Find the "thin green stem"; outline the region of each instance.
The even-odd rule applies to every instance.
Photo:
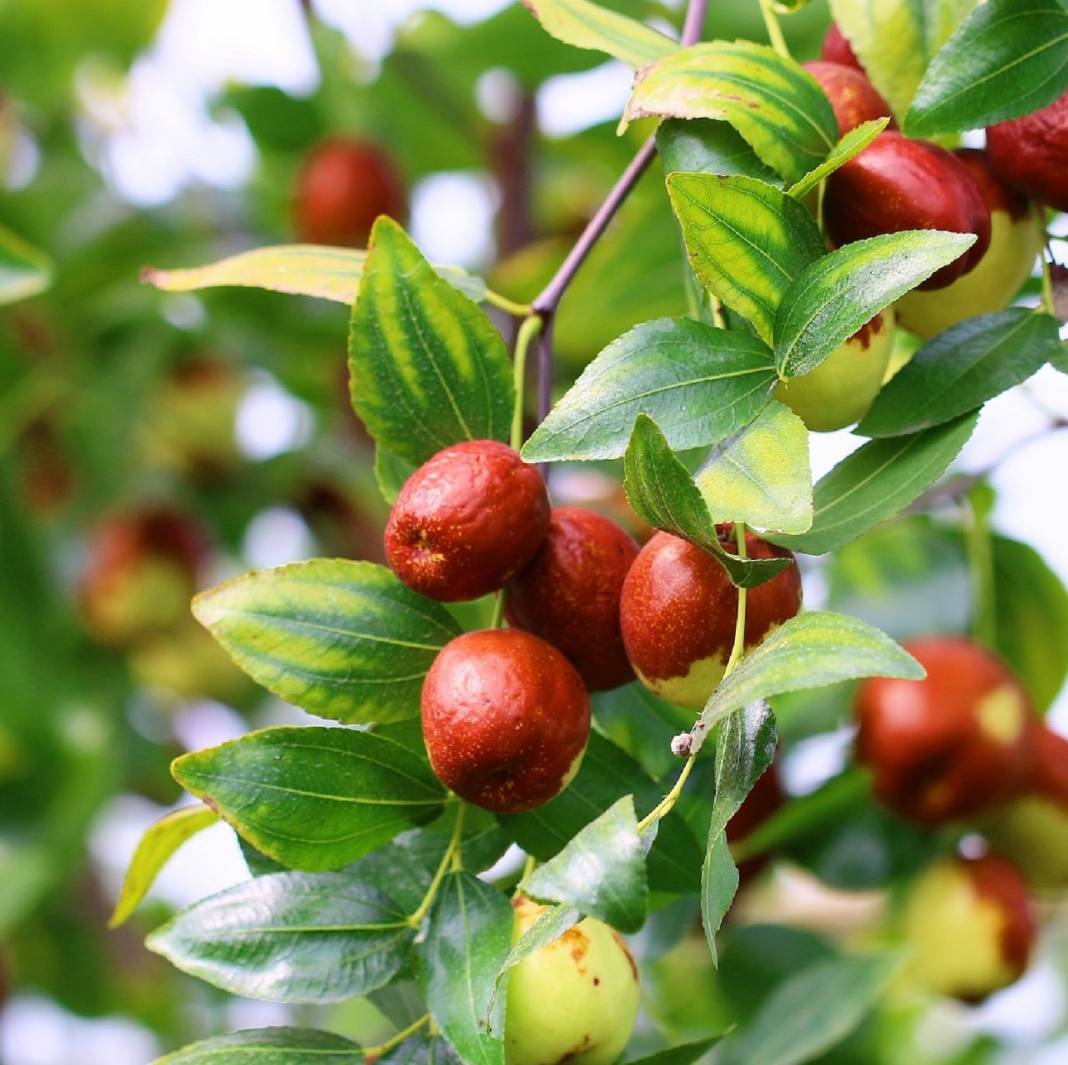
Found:
[[[466,807],[462,803],[458,807],[452,834],[448,845],[425,895],[418,908],[407,919],[407,925],[417,928],[429,911],[445,874],[451,868],[462,868],[462,862],[458,863],[460,858],[462,833]]]
[[[515,395],[511,433],[511,445],[517,451],[521,448],[523,441],[523,422],[526,376],[526,358],[531,342],[542,329],[542,318],[537,315],[531,315],[523,320],[517,335],[513,365],[514,373]]]
[[[488,288],[485,291],[485,302],[517,318],[525,319],[531,315],[532,311],[531,305],[516,302]]]
[[[431,1015],[427,1013],[397,1033],[388,1040],[375,1046],[363,1048],[362,1052],[365,1060],[371,1058],[378,1058],[386,1054],[423,1027],[431,1021]]]
[[[790,58],[790,53],[776,13],[773,7],[772,0],[759,0],[759,4],[770,42],[775,51],[785,57]]]
[[[501,590],[496,593],[490,627],[495,629],[503,627],[504,611],[504,591]]]
[[[973,632],[976,640],[987,647],[994,647],[996,640],[996,613],[992,543],[989,521],[989,501],[984,499],[985,487],[980,483],[969,491],[966,498],[969,510],[965,534],[966,549],[973,594]]]
[[[650,813],[639,821],[637,827],[639,833],[643,832],[651,825],[665,816],[673,809],[694,766],[696,759],[696,755],[691,755],[684,764],[683,768],[671,789]]]
[[[720,299],[710,292],[709,297],[712,318],[715,326],[720,329],[726,329],[726,322],[723,310],[723,305]]]
[[[1041,277],[1042,283],[1042,307],[1050,314],[1056,317],[1056,311],[1052,278],[1050,258],[1047,247],[1040,256],[1042,271]],[[1043,209],[1036,206],[1037,211]]]

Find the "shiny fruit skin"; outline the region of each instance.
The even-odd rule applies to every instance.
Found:
[[[895,328],[894,310],[888,309],[879,314],[835,350],[814,370],[807,374],[780,382],[775,393],[775,398],[790,407],[805,423],[810,430],[821,432],[833,431],[855,423],[865,415],[881,389],[893,348]]]
[[[838,124],[840,137],[868,121],[890,116],[889,128],[896,128],[889,105],[864,74],[854,66],[828,61],[814,61],[802,64],[804,69],[815,79],[829,99]]]
[[[392,509],[385,531],[385,550],[390,565],[401,580],[420,594],[442,601],[470,600],[498,590],[533,558],[549,530],[550,508],[544,481],[537,468],[523,462],[515,450],[494,440],[461,442],[437,453],[407,479]]]
[[[686,541],[665,532],[658,532],[642,549],[624,580],[620,609],[622,633],[629,660],[642,683],[660,697],[683,707],[702,708],[721,677],[733,644],[739,594],[718,562],[710,555]],[[795,564],[747,593],[745,644],[748,649],[762,640],[768,632],[797,613],[801,604],[801,580]],[[792,553],[746,533],[749,558],[793,558]],[[733,535],[723,526],[719,536],[730,551]]]
[[[830,62],[836,63],[854,68],[862,73],[866,73],[849,42],[836,23],[832,22],[826,33],[821,46],[821,59]]]
[[[995,808],[1021,792],[1031,773],[1033,750],[1031,739],[1033,711],[1026,693],[1006,667],[988,651],[962,636],[937,636],[915,640],[905,645],[927,671],[926,679],[917,681],[877,678],[866,681],[859,690],[856,703],[859,725],[857,747],[858,759],[873,771],[875,795],[887,806],[916,823],[936,825],[971,817]]]
[[[1036,112],[991,126],[986,131],[987,147],[991,168],[1007,184],[1043,203],[1060,211],[1068,211],[1068,90],[1055,101]]]
[[[917,229],[934,229],[975,234],[978,238],[971,248],[918,286],[922,290],[943,288],[976,266],[990,242],[990,212],[975,181],[966,167],[951,153],[930,142],[906,138],[897,132],[884,131],[862,152],[848,161],[827,179],[824,218],[829,236],[837,246],[887,233]]]
[[[518,629],[467,632],[448,643],[437,656],[424,683],[421,702],[423,735],[433,769],[444,784],[466,801],[501,814],[527,811],[548,802],[567,786],[580,765],[590,730],[590,700],[580,676],[562,654],[544,640]]]
[[[557,647],[574,665],[591,691],[608,690],[633,680],[634,675],[626,655],[619,623],[619,603],[623,581],[639,550],[634,540],[612,521],[592,511],[577,507],[559,507],[552,509],[547,537],[529,565],[509,581],[506,590],[505,615],[510,625],[534,633]]]
[[[1043,226],[1028,200],[1005,185],[992,172],[985,152],[978,149],[959,149],[954,154],[970,170],[991,212],[991,237],[988,249],[974,268],[945,288],[932,293],[915,290],[906,294],[895,304],[900,324],[926,340],[969,316],[999,311],[1012,300],[1028,277],[1044,242]]]
[[[1027,967],[1036,937],[1036,924],[1029,892],[1018,870],[1006,860],[992,855],[974,859],[958,858],[938,861],[921,874],[911,889],[904,915],[904,935],[913,952],[909,968],[914,981],[929,991],[975,1003],[1018,980]]]
[[[612,1065],[623,1052],[634,1029],[639,1003],[638,970],[624,942],[609,926],[593,918],[586,918],[549,944],[531,954],[509,971],[505,1019],[505,1065]],[[520,896],[513,900],[515,912],[513,943],[548,909]]]
[[[307,243],[359,247],[365,247],[375,219],[380,215],[387,215],[403,223],[407,210],[407,201],[404,182],[392,162],[376,144],[366,142],[331,138],[315,147],[305,160],[298,175],[293,206],[294,227],[300,241]]]

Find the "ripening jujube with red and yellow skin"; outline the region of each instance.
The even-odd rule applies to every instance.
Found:
[[[1028,887],[1016,867],[997,855],[939,860],[923,872],[911,886],[904,913],[903,935],[911,951],[908,963],[910,976],[927,991],[975,1003],[1018,980],[1027,968],[1036,939],[1036,920]]]
[[[293,223],[299,239],[307,243],[356,247],[365,247],[376,217],[386,215],[403,223],[407,212],[407,196],[404,182],[395,165],[378,145],[368,141],[331,139],[316,146],[305,159],[298,174],[293,204]]]
[[[931,142],[912,139],[890,130],[880,133],[867,148],[841,166],[827,179],[823,216],[829,237],[838,246],[876,236],[906,230],[935,229],[977,236],[971,247],[918,286],[924,290],[944,288],[976,266],[989,245],[991,226],[990,211],[971,173],[953,154]]]
[[[991,126],[986,131],[987,151],[993,171],[1007,184],[1046,205],[1060,211],[1068,211],[1068,90],[1056,100],[1038,111]]]
[[[890,116],[889,128],[896,127],[889,105],[864,74],[855,67],[838,63],[821,60],[804,63],[803,67],[818,83],[828,97],[842,136],[868,121]]]
[[[634,676],[624,648],[619,619],[619,604],[623,581],[639,550],[634,540],[610,519],[580,507],[555,507],[551,513],[548,535],[530,563],[506,585],[505,616],[511,625],[533,633],[553,644],[572,662],[590,690],[608,690],[629,682]]]
[[[674,535],[660,531],[643,547],[624,580],[620,606],[621,627],[627,655],[639,679],[653,693],[682,707],[701,708],[721,678],[733,645],[737,618],[738,592],[719,563],[710,554]],[[764,583],[748,590],[744,639],[746,650],[758,644],[773,628],[797,614],[801,604],[801,579],[795,563]],[[751,559],[792,558],[792,553],[746,532],[747,553]],[[718,527],[719,538],[727,550],[732,550],[734,533],[727,527]]]
[[[921,681],[874,677],[859,688],[856,704],[858,721],[857,758],[872,771],[877,798],[900,815],[922,824],[937,825],[973,817],[995,808],[1025,788],[1033,765],[1032,730],[1034,713],[1027,694],[1007,667],[993,654],[965,637],[938,636],[914,640],[904,645],[928,673]]]
[[[826,33],[821,46],[821,59],[826,61],[840,64],[851,67],[866,74],[850,43],[836,23],[832,22]]]
[[[443,647],[424,681],[421,702],[423,736],[432,767],[443,783],[467,802],[500,813],[516,813],[539,807],[560,793],[577,772],[589,736],[591,711],[588,693],[577,671],[557,649],[538,637],[518,629],[490,629],[462,634]]]
[[[442,601],[471,600],[495,591],[530,562],[549,530],[550,508],[544,481],[537,468],[523,462],[515,450],[492,439],[458,443],[437,453],[408,478],[394,503],[385,531],[385,548],[389,565],[403,582],[421,594]]]

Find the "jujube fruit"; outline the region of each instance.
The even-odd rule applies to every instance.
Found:
[[[592,511],[577,507],[559,507],[552,509],[547,537],[529,564],[506,585],[505,616],[511,625],[539,635],[559,649],[574,665],[590,690],[607,690],[631,681],[634,675],[624,649],[619,618],[619,600],[624,579],[639,550],[635,541],[612,521]]]
[[[587,917],[555,940],[526,957],[509,971],[505,1018],[505,1058],[507,1065],[612,1065],[624,1051],[634,1029],[639,1003],[638,970],[624,941],[607,924]],[[521,896],[512,901],[515,913],[513,943],[548,909]]]
[[[876,678],[864,682],[857,695],[857,756],[873,773],[875,794],[886,805],[911,821],[934,825],[970,817],[993,808],[1020,792],[1027,781],[1032,762],[1031,727],[1033,711],[1024,689],[998,658],[964,637],[940,636],[911,641],[905,645],[928,673],[923,680]]]
[[[622,633],[628,657],[641,682],[658,696],[683,707],[701,708],[722,677],[733,644],[737,616],[738,592],[719,563],[710,554],[676,536],[660,531],[643,547],[624,581],[620,609]],[[795,563],[748,592],[744,640],[747,649],[755,645],[775,627],[797,614],[801,604],[801,580]],[[793,558],[792,553],[746,532],[748,557],[755,559]],[[733,533],[723,526],[718,533],[728,550],[732,549]]]
[[[845,163],[827,179],[823,216],[829,236],[838,246],[879,235],[908,230],[934,229],[974,235],[978,238],[970,248],[919,285],[921,289],[942,289],[977,265],[990,241],[990,212],[972,175],[958,158],[931,142],[906,138],[897,132],[884,131],[863,151]]]
[[[860,420],[872,405],[882,386],[893,348],[895,329],[894,311],[889,308],[878,314],[809,373],[781,381],[776,389],[775,398],[790,407],[805,423],[810,430],[824,432],[837,430]]]
[[[405,185],[394,164],[376,144],[356,140],[330,139],[316,146],[305,160],[298,174],[293,205],[294,226],[300,240],[308,243],[360,247],[365,247],[374,222],[379,215],[387,215],[403,223],[407,208]]]
[[[912,884],[904,914],[904,935],[911,949],[910,974],[916,982],[929,991],[975,1003],[1018,980],[1027,967],[1036,937],[1036,925],[1030,896],[1017,868],[995,855],[973,859],[944,859],[932,865]]]
[[[435,660],[424,682],[421,703],[423,735],[432,767],[444,784],[466,801],[496,812],[517,813],[543,805],[563,790],[578,770],[590,730],[590,698],[576,670],[558,650],[538,637],[517,629],[494,629],[462,634],[444,647]]]
[[[866,72],[856,55],[849,40],[843,34],[837,23],[832,22],[826,33],[821,46],[821,59],[855,68],[862,73]]]
[[[537,468],[523,462],[514,449],[490,439],[455,444],[437,453],[409,477],[395,501],[384,533],[388,563],[403,582],[421,594],[443,601],[473,599],[497,590],[531,560],[546,536],[549,527],[550,507],[544,481]]]
[[[890,128],[895,127],[891,109],[885,100],[868,79],[865,74],[854,66],[828,61],[804,62],[803,67],[818,83],[829,99],[842,136],[868,121],[890,116]]]
[[[991,126],[986,131],[986,144],[991,167],[1001,180],[1041,202],[1060,211],[1068,211],[1068,91],[1054,102],[1036,112]]]

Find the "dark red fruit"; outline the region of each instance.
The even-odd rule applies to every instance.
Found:
[[[637,544],[618,525],[595,512],[577,507],[559,507],[552,509],[548,535],[530,564],[509,582],[506,589],[506,618],[511,625],[536,634],[557,647],[574,665],[590,690],[607,690],[631,681],[634,675],[624,649],[619,620],[620,593],[624,579],[639,550]]]
[[[840,64],[854,68],[862,73],[866,73],[847,38],[843,34],[837,24],[832,22],[824,38],[821,49],[821,59],[826,61]]]
[[[361,247],[365,247],[375,219],[380,215],[387,215],[403,223],[407,208],[406,193],[403,180],[393,164],[377,145],[367,142],[332,139],[317,146],[305,160],[298,176],[293,208],[294,226],[300,240],[309,243]]]
[[[436,454],[408,478],[396,500],[385,530],[386,558],[398,577],[417,592],[442,601],[473,599],[497,590],[533,558],[549,529],[550,507],[543,478],[536,468],[523,462],[515,450],[497,441],[481,440],[453,445]]]
[[[422,731],[432,767],[444,784],[466,801],[496,812],[517,813],[545,804],[567,786],[580,765],[590,730],[590,699],[577,671],[557,649],[538,637],[518,629],[493,629],[463,634],[445,645],[428,673],[422,692]]]
[[[831,239],[839,245],[901,230],[932,229],[975,234],[978,238],[971,248],[918,286],[921,290],[942,288],[975,267],[991,242],[991,216],[981,191],[965,165],[951,153],[930,142],[906,138],[896,132],[884,131],[864,150],[828,177],[823,216]]]
[[[1068,91],[1055,101],[1037,112],[1000,123],[987,129],[987,151],[992,169],[1002,180],[1022,192],[1060,211],[1068,211]]]
[[[672,703],[693,708],[702,707],[722,676],[735,637],[738,593],[721,566],[710,554],[671,534],[659,532],[643,547],[625,579],[621,599],[621,627],[628,657],[639,678],[650,690]],[[745,633],[745,647],[755,646],[774,627],[798,613],[801,603],[801,581],[796,565],[790,566],[770,580],[748,591]],[[747,547],[750,558],[793,558],[792,553],[747,533]],[[730,551],[734,534],[722,526],[719,537]]]
[[[1032,709],[1026,693],[1005,666],[989,652],[964,637],[937,636],[911,642],[905,645],[927,671],[926,678],[918,681],[878,678],[864,682],[857,697],[859,759],[872,770],[876,795],[891,809],[912,820],[923,824],[938,824],[966,818],[995,808],[1017,795],[1028,782],[1032,765]]]
[[[829,61],[816,61],[803,64],[804,68],[820,85],[830,102],[838,124],[840,135],[844,135],[863,123],[888,116],[892,117],[888,128],[896,128],[890,107],[864,74],[855,67]]]
[[[1018,220],[1028,215],[1032,208],[1027,197],[998,178],[992,169],[988,153],[982,149],[968,148],[959,148],[952,153],[965,166],[978,186],[989,209],[993,212],[999,210],[1006,212],[1014,220]]]

